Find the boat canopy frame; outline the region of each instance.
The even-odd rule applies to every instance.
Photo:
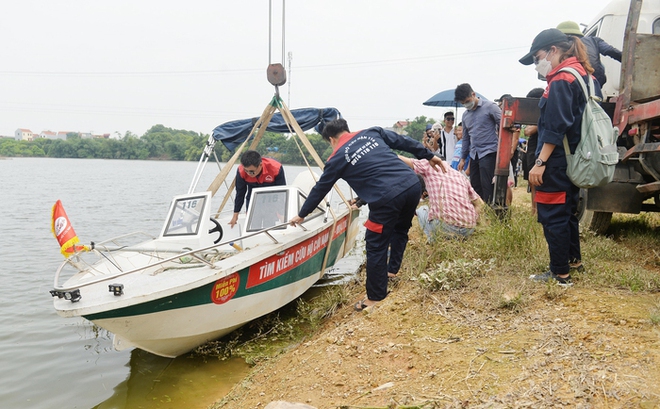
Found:
[[[231,158],[218,174],[207,189],[214,197],[221,185],[225,182],[232,168],[239,158],[247,144],[251,140],[247,149],[255,150],[267,130],[290,133],[292,137],[297,137],[310,154],[319,168],[323,171],[324,163],[305,134],[301,126],[280,96],[276,86],[276,92],[260,117],[255,121],[250,120],[234,121],[226,123],[215,128],[201,156],[189,193],[194,191],[210,153],[214,150],[215,142],[219,140],[229,147],[236,146],[240,142]],[[308,109],[296,110],[306,129],[316,127],[317,131],[328,122],[341,116],[340,112],[334,108],[321,109]],[[215,214],[216,216],[221,213],[232,194],[235,187],[235,177],[229,186],[220,206]],[[336,192],[346,206],[350,208],[349,202],[335,183],[331,194]],[[312,170],[300,146],[296,141],[302,157],[312,177],[317,181],[317,176]],[[337,222],[337,216],[327,202],[326,211],[326,221],[329,212],[333,219],[333,229]],[[325,269],[329,252],[325,257],[322,268]],[[253,124],[249,132],[245,132],[249,127],[248,122]],[[256,135],[250,140],[249,135]],[[279,115],[275,114],[279,109]]]
[[[244,133],[244,139],[240,143],[231,158],[215,178],[207,190],[211,192],[211,198],[215,195],[250,140],[249,135],[255,135],[247,149],[255,149],[267,130],[272,129],[268,125],[280,110],[273,127],[281,133],[284,129],[296,136],[309,152],[319,168],[324,170],[324,164],[320,157],[298,123],[295,117],[277,93],[263,111],[260,118],[254,122],[249,133]],[[233,238],[208,246],[196,249],[178,252],[174,255],[143,266],[126,271],[119,271],[114,274],[102,276],[74,286],[60,286],[59,282],[61,273],[67,264],[81,271],[79,264],[80,258],[78,253],[63,262],[58,269],[55,275],[52,296],[65,297],[66,293],[70,293],[84,287],[132,274],[189,256],[199,260],[202,264],[213,265],[203,258],[203,254],[215,248],[261,234],[267,235],[275,243],[279,242],[269,231],[278,230],[288,226],[288,222],[281,223],[256,231],[246,233],[237,238]],[[215,154],[214,150],[215,142],[222,139],[216,136],[221,133],[216,131],[221,127],[227,125],[234,126],[231,122],[215,128],[213,135],[209,139],[202,153],[194,176],[188,194],[193,194],[202,172],[211,153]],[[321,110],[316,110],[316,120],[306,120],[305,125],[308,129],[341,116],[338,110],[332,108]],[[92,247],[92,251],[106,257],[102,252],[125,251],[145,252],[149,250],[142,247],[133,248],[121,246],[114,248],[105,247],[102,242]],[[228,189],[218,210],[216,215],[222,211],[235,186],[235,178]],[[337,216],[328,203],[325,217],[327,221],[329,211],[333,218],[333,229],[336,228]],[[336,184],[333,191],[338,194],[346,206],[350,208],[350,204]],[[299,145],[298,146],[313,178],[317,181],[317,176],[312,170]],[[322,272],[325,268],[329,252],[326,252],[322,267]],[[301,229],[307,231],[303,224],[298,224]],[[167,250],[158,250],[165,253]],[[327,247],[331,245],[331,239]],[[276,122],[281,119],[282,123]]]

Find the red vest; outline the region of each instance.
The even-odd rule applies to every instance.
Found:
[[[273,183],[275,179],[280,172],[282,166],[279,162],[274,159],[264,157],[262,160],[262,170],[260,174],[253,176],[248,174],[244,169],[243,165],[239,165],[239,168],[238,168],[240,176],[244,179],[246,183],[255,183],[260,184],[269,183]]]

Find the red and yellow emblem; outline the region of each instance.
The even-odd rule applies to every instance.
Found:
[[[61,252],[66,258],[78,251],[88,251],[87,246],[76,246],[79,240],[71,224],[60,200],[57,200],[52,209],[52,216],[51,229],[61,248]]]
[[[216,282],[213,287],[211,294],[211,298],[214,304],[222,304],[230,300],[235,295],[238,290],[240,282],[240,276],[236,273],[231,274],[231,275],[221,279]]]

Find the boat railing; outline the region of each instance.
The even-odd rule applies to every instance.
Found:
[[[106,281],[114,280],[120,277],[133,274],[177,260],[187,256],[191,256],[203,263],[213,267],[213,264],[208,261],[200,254],[225,245],[231,245],[231,243],[259,235],[264,234],[271,238],[276,245],[279,242],[269,231],[279,229],[288,226],[288,222],[285,222],[253,232],[245,234],[237,238],[233,238],[213,245],[197,249],[180,252],[173,256],[162,259],[144,266],[139,267],[124,271],[119,271],[114,274],[106,275],[72,286],[59,286],[60,275],[66,266],[70,265],[80,270],[76,265],[77,261],[78,255],[68,258],[60,265],[55,274],[53,290],[51,292],[52,296],[57,296],[61,298],[66,298],[66,294],[79,289]],[[120,251],[149,252],[147,251],[160,252],[167,252],[167,250],[155,249],[148,249],[144,247],[139,247],[119,246],[115,248],[104,247],[103,251],[107,252]],[[301,224],[297,225],[305,231],[308,230]],[[105,243],[118,239],[118,237],[102,242]],[[96,247],[93,249],[105,257]],[[122,270],[116,264],[112,263],[117,269]],[[133,233],[119,237],[124,237],[133,235]]]
[[[104,240],[99,242],[92,242],[92,246],[97,249],[100,247],[106,247],[106,243],[112,243],[117,246],[117,249],[121,249],[121,247],[126,247],[128,246],[123,246],[117,243],[118,241],[135,236],[144,236],[144,238],[152,240],[157,239],[154,236],[144,232],[139,231],[135,232],[129,233],[123,235],[112,237],[114,238]]]

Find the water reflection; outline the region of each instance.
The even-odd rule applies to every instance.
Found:
[[[347,284],[352,281],[356,280],[360,269],[365,262],[366,256],[364,233],[365,228],[361,225],[366,218],[363,211],[360,216],[360,234],[354,245],[353,249],[333,266],[327,269],[325,273],[321,279],[312,286],[315,287],[323,287],[333,285],[342,285]]]
[[[206,407],[223,398],[233,386],[247,375],[249,367],[244,360],[236,358],[224,360],[187,354],[174,359],[160,357],[138,349],[133,349],[127,366],[131,369],[128,378],[114,388],[114,394],[108,399],[94,407],[94,409],[161,408]]]
[[[239,382],[248,374],[250,368],[243,359],[237,358],[222,360],[212,356],[203,356],[190,353],[174,359],[160,357],[135,348],[130,354],[128,378],[116,386],[111,397],[92,409],[104,409],[207,407],[220,400]],[[334,266],[328,270],[323,278],[304,294],[302,298],[313,298],[324,286],[345,284],[356,278],[357,272],[364,262],[364,240],[362,236],[356,241],[354,249]],[[88,323],[90,333],[86,338],[98,341],[90,344],[86,348],[105,349],[98,340],[110,340],[111,336],[107,331]],[[297,304],[295,300],[291,305]]]
[[[197,164],[192,162],[139,161],[34,158],[0,160],[0,201],[4,208],[3,233],[0,237],[0,277],[5,285],[0,304],[0,366],[5,374],[0,392],[0,407],[30,409],[73,408],[130,408],[205,407],[224,396],[231,387],[249,373],[244,361],[218,361],[214,358],[184,356],[174,360],[156,357],[141,351],[115,351],[112,347],[112,335],[81,318],[64,319],[55,313],[48,290],[52,288],[54,271],[63,260],[50,229],[51,208],[57,199],[62,200],[81,240],[85,243],[135,231],[143,231],[157,236],[172,196],[186,191]],[[62,175],[70,174],[72,170],[85,175],[85,183],[62,183]],[[202,176],[200,187],[209,186],[215,176],[212,171]],[[293,177],[306,168],[287,165],[287,176]],[[41,249],[38,254],[31,249]]]

